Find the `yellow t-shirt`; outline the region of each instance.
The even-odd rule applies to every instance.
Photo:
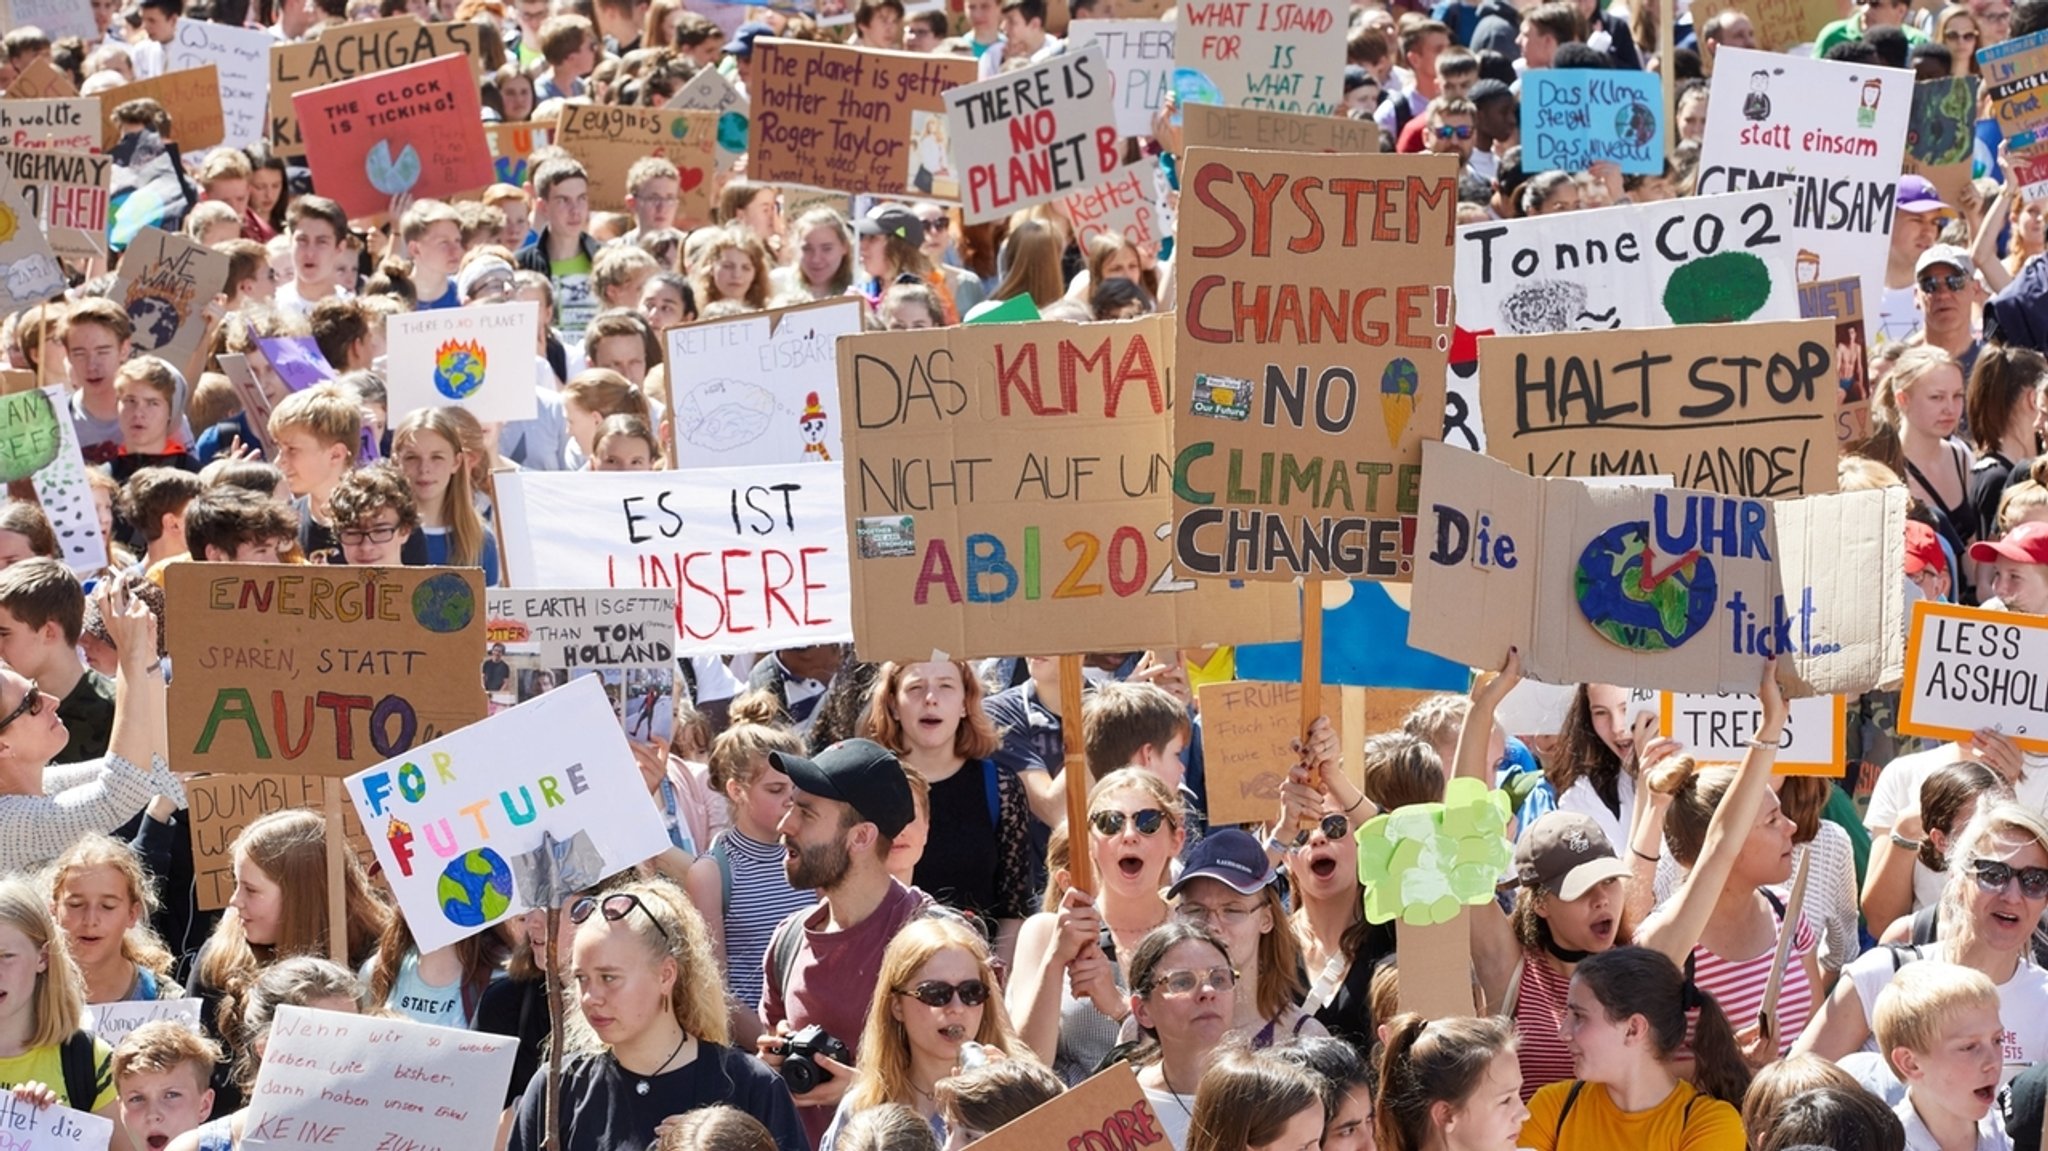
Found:
[[[1518,1145],[1531,1151],[1594,1151],[1598,1149],[1626,1148],[1630,1151],[1745,1151],[1744,1130],[1735,1106],[1700,1094],[1682,1079],[1667,1100],[1649,1110],[1631,1113],[1620,1111],[1603,1085],[1587,1083],[1565,1117],[1561,1136],[1558,1119],[1572,1085],[1570,1081],[1547,1084],[1529,1101],[1530,1118],[1525,1122]]]
[[[84,1104],[70,1100],[66,1093],[59,1045],[52,1045],[35,1048],[15,1057],[0,1059],[0,1089],[7,1089],[25,1082],[39,1081],[57,1092],[59,1103],[77,1110],[96,1112],[113,1104],[117,1098],[111,1070],[111,1048],[96,1038],[93,1043],[96,1091],[94,1099]]]

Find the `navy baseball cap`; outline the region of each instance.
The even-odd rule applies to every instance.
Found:
[[[1264,849],[1253,835],[1238,828],[1226,828],[1211,832],[1194,846],[1187,858],[1184,870],[1168,892],[1168,898],[1174,898],[1193,880],[1203,878],[1214,879],[1245,895],[1261,892],[1273,881],[1275,873]]]
[[[914,801],[904,768],[896,755],[868,739],[851,739],[834,743],[812,758],[771,751],[770,765],[789,776],[797,788],[807,794],[848,804],[863,820],[874,823],[884,836],[895,837],[914,817]]]
[[[722,52],[744,59],[750,58],[755,40],[762,37],[773,37],[778,34],[772,26],[764,22],[747,22],[738,27],[731,38],[723,45]]]

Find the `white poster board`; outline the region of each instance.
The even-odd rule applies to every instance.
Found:
[[[1063,196],[1058,202],[1061,210],[1073,224],[1079,245],[1085,254],[1091,241],[1098,235],[1122,236],[1143,251],[1157,252],[1168,231],[1164,212],[1155,197],[1158,159],[1148,157],[1117,170],[1095,184]]]
[[[1178,8],[1180,27],[1175,46],[1177,68],[1173,82],[1181,102],[1217,104],[1320,116],[1332,115],[1341,101],[1348,5],[1342,0],[1188,0]]]
[[[147,1023],[165,1019],[179,1023],[196,1033],[201,1033],[201,1000],[196,997],[147,1001],[124,1001],[87,1006],[85,1028],[110,1047],[117,1046],[128,1034]]]
[[[745,152],[750,108],[748,99],[716,68],[703,68],[671,98],[665,106],[672,109],[711,111],[719,114],[717,137],[716,161],[719,171],[730,170]]]
[[[673,412],[674,458],[680,468],[838,461],[842,458],[838,390],[833,385],[838,337],[862,331],[864,303],[854,296],[668,328],[665,337]]]
[[[963,216],[969,225],[994,220],[1095,183],[1114,170],[1123,156],[1110,74],[1100,48],[1090,45],[1001,76],[950,89],[945,94],[954,170],[960,175]]]
[[[1748,752],[1748,740],[1755,736],[1762,720],[1761,706],[1753,695],[1729,693],[1698,694],[1666,692],[1660,697],[1660,734],[1682,742],[1699,763],[1738,764]],[[1775,774],[1840,775],[1845,769],[1846,712],[1840,696],[1820,695],[1792,699],[1774,765]]]
[[[1151,136],[1153,118],[1167,91],[1174,64],[1176,30],[1173,21],[1153,19],[1086,19],[1071,23],[1069,43],[1078,46],[1094,45],[1102,51],[1111,78],[1117,130],[1124,137]]]
[[[167,53],[166,72],[213,65],[217,70],[223,120],[222,146],[240,148],[268,139],[270,48],[279,42],[270,32],[193,19],[178,20],[176,40]]]
[[[539,306],[528,301],[406,313],[390,317],[387,324],[388,411],[394,422],[416,409],[460,405],[485,422],[534,419],[538,410],[535,363],[540,354]]]
[[[1922,601],[1914,603],[1907,641],[1907,673],[1900,701],[1899,728],[1900,732],[1962,742],[1984,728],[2001,732],[2022,748],[2037,753],[2048,752],[2048,617]]]
[[[494,713],[585,675],[599,678],[628,737],[667,746],[673,731],[675,680],[675,593],[671,590],[542,590],[490,589],[487,593],[488,615],[485,684]]]
[[[10,1151],[101,1151],[109,1147],[114,1133],[114,1122],[90,1113],[58,1105],[42,1108],[18,1098],[10,1091],[0,1095],[0,1129],[6,1132],[4,1146]]]
[[[57,536],[67,564],[83,578],[101,570],[109,561],[108,545],[101,532],[98,514],[73,420],[61,417],[57,422],[62,441],[54,460],[31,478],[38,499]],[[68,387],[59,383],[42,389],[61,416],[70,413]]]

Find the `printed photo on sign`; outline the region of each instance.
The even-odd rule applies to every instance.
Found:
[[[488,593],[487,648],[481,670],[492,713],[547,693],[581,676],[598,676],[628,737],[666,747],[674,725],[676,594],[671,590],[649,591],[585,590],[518,591],[495,589]]]

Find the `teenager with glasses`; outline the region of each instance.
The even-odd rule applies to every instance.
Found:
[[[1024,1042],[1071,1086],[1090,1076],[1117,1041],[1120,1027],[1130,1011],[1126,994],[1130,956],[1147,933],[1168,921],[1171,909],[1162,894],[1185,839],[1183,808],[1175,792],[1155,774],[1138,767],[1111,771],[1093,787],[1089,803],[1087,846],[1095,880],[1093,891],[1067,889],[1057,910],[1032,915],[1020,929],[1016,961],[1010,972],[1008,999]]]
[[[1178,1148],[1186,1146],[1199,1084],[1212,1056],[1231,1029],[1236,987],[1241,979],[1224,940],[1200,925],[1175,920],[1151,932],[1140,942],[1131,958],[1129,1011],[1140,1041],[1129,1057],[1159,1126]]]
[[[402,566],[402,554],[420,520],[411,488],[396,467],[386,461],[353,470],[338,482],[330,498],[330,512],[345,563],[352,566]]]
[[[1176,920],[1212,931],[1225,942],[1237,978],[1231,1024],[1257,1049],[1294,1037],[1328,1034],[1326,1028],[1300,1007],[1305,985],[1301,963],[1301,947],[1290,925],[1267,853],[1252,835],[1234,827],[1213,831],[1191,851],[1180,878],[1168,892]]]
[[[963,1047],[970,1042],[1000,1051],[1003,1055],[1030,1059],[1031,1055],[1018,1040],[1002,1000],[990,953],[978,934],[957,919],[931,917],[912,922],[896,935],[883,955],[857,1061],[855,1084],[842,1099],[832,1124],[819,1143],[819,1151],[832,1151],[840,1132],[854,1115],[892,1103],[909,1107],[931,1124],[936,1143],[948,1138],[937,1100],[937,1083],[960,1070]]]
[[[764,1121],[781,1151],[808,1151],[808,1143],[784,1082],[755,1058],[729,1046],[723,986],[702,921],[679,890],[664,881],[635,882],[573,903],[568,918],[575,929],[569,975],[587,1036],[573,1038],[561,1071],[561,1151],[640,1151],[655,1141],[659,1128],[672,1117],[710,1104],[729,1103]],[[509,1144],[511,1151],[535,1151],[542,1146],[546,1072],[536,1073],[519,1105]]]

